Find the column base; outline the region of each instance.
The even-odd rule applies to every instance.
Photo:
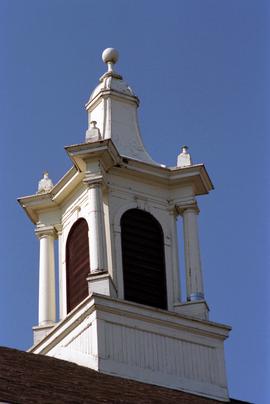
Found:
[[[48,334],[49,334],[56,324],[57,323],[49,323],[49,324],[34,326],[32,327],[33,333],[33,340],[35,346],[38,342],[39,342]]]
[[[90,274],[87,279],[88,283],[89,294],[96,293],[112,297],[117,297],[117,292],[114,284],[109,273],[107,272],[98,272],[95,274]]]
[[[196,301],[191,301],[183,303],[178,303],[174,304],[174,310],[176,313],[190,316],[203,320],[208,320],[209,318],[209,308],[205,300],[198,300]]]

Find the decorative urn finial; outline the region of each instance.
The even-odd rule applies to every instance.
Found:
[[[37,193],[45,193],[50,191],[53,187],[53,183],[51,179],[49,178],[48,173],[46,170],[43,174],[43,178],[38,182],[38,189]]]
[[[179,167],[183,167],[192,165],[192,161],[191,156],[188,152],[188,146],[182,146],[182,150],[180,154],[178,155],[177,162],[177,166]]]

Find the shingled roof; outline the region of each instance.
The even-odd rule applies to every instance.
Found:
[[[0,402],[24,404],[39,403],[45,404],[70,403],[77,404],[98,403],[130,403],[147,404],[151,403],[210,404],[221,403],[219,401],[197,396],[183,392],[103,374],[87,368],[65,361],[46,356],[23,352],[15,349],[0,347]],[[233,398],[230,403],[244,403]]]

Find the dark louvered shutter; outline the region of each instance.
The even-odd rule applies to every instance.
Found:
[[[121,219],[122,258],[123,262],[124,293],[125,299],[139,303],[167,310],[166,276],[165,271],[164,242],[163,231],[157,220],[150,213],[137,209],[131,209],[124,213]]]
[[[80,218],[72,227],[68,236],[66,247],[66,263],[67,285],[67,308],[68,312],[78,305],[88,294],[88,285],[86,279],[90,271],[89,249],[88,236],[88,226],[86,220]]]

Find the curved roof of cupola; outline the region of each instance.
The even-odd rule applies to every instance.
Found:
[[[89,100],[86,105],[86,109],[88,113],[88,128],[86,132],[86,141],[89,142],[99,140],[111,139],[120,155],[153,164],[158,165],[150,156],[144,147],[140,132],[137,110],[139,103],[139,99],[134,93],[132,89],[115,69],[115,65],[118,59],[118,53],[116,49],[112,48],[106,48],[102,54],[102,58],[108,69],[106,73],[101,76],[99,84],[92,93]],[[96,127],[91,127],[93,123]]]
[[[136,101],[139,105],[139,100],[135,93],[129,85],[123,78],[123,77],[114,70],[114,65],[118,59],[118,52],[112,48],[108,48],[103,51],[102,57],[103,61],[108,64],[108,71],[100,77],[98,86],[94,89],[90,96],[88,103],[92,101],[98,94],[104,91],[111,91],[136,98]]]

